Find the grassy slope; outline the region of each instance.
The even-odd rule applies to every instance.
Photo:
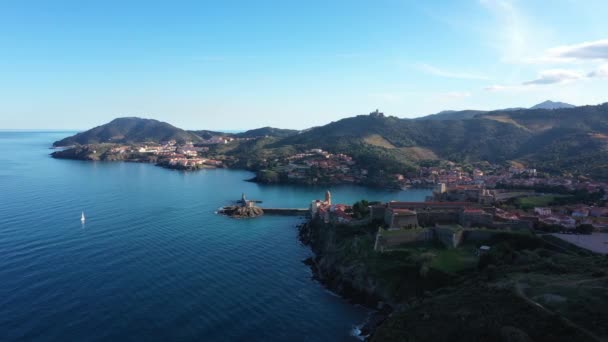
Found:
[[[524,341],[530,338],[535,341],[589,341],[608,337],[608,327],[603,323],[608,317],[608,296],[605,290],[608,280],[608,261],[605,257],[557,251],[537,239],[528,237],[521,240],[495,242],[491,253],[486,260],[492,264],[478,271],[468,272],[464,280],[456,286],[441,289],[421,298],[410,300],[410,305],[395,313],[379,329],[374,336],[373,341],[401,341],[405,340],[442,341],[452,340],[461,341],[495,340],[512,341]],[[455,264],[447,255],[445,261],[437,259],[445,268]],[[459,251],[450,252],[457,255]]]
[[[601,323],[608,319],[608,297],[604,291],[607,284],[608,259],[586,253],[581,254],[555,248],[532,235],[520,234],[499,234],[491,241],[483,242],[492,246],[491,253],[484,257],[478,269],[475,245],[466,245],[457,249],[445,249],[434,245],[405,247],[391,252],[377,253],[373,251],[374,233],[374,225],[367,227],[332,226],[318,228],[313,235],[312,244],[320,268],[330,275],[334,285],[349,280],[360,290],[373,292],[384,300],[402,306],[376,331],[373,341],[525,341],[520,337],[525,336],[537,341],[593,341],[593,336],[608,337],[608,327]]]

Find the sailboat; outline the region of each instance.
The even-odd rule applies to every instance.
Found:
[[[80,219],[83,224],[85,221],[85,216],[83,211],[81,214],[81,219]]]

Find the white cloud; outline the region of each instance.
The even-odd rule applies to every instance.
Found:
[[[520,84],[510,85],[494,85],[484,88],[484,90],[491,91],[518,90],[524,90],[537,87],[538,86],[544,86],[548,85],[569,83],[575,81],[587,78],[588,76],[578,71],[562,69],[555,69],[551,70],[546,70],[541,72],[537,78],[529,81],[526,81]]]
[[[544,57],[548,60],[565,61],[588,60],[608,60],[608,39],[589,42],[584,42],[579,44],[562,46],[549,49]]]
[[[433,75],[447,78],[462,79],[488,80],[490,78],[480,75],[473,74],[461,72],[453,72],[444,70],[425,63],[420,63],[415,66],[420,70],[429,74]]]
[[[608,78],[608,64],[607,64],[600,66],[597,70],[590,72],[587,76],[591,78]]]
[[[605,64],[593,71],[586,74],[579,71],[563,69],[555,69],[542,71],[536,79],[524,82],[518,85],[494,85],[484,88],[484,90],[491,91],[514,90],[524,90],[532,87],[556,84],[563,84],[581,80],[596,78],[608,78],[608,64]]]
[[[553,70],[546,70],[540,73],[539,77],[533,80],[524,82],[523,85],[543,85],[550,84],[563,83],[580,79],[586,77],[581,73],[577,71],[561,69],[555,69]]]
[[[518,86],[497,85],[494,85],[486,87],[485,86],[484,90],[491,91],[499,91],[511,89]]]
[[[530,58],[530,54],[534,51],[546,41],[550,40],[552,36],[552,32],[538,25],[539,21],[528,15],[518,7],[516,1],[508,0],[479,0],[479,3],[492,14],[492,20],[478,30],[485,36],[484,39],[488,45],[494,48],[501,56],[500,61],[508,63],[520,63]]]

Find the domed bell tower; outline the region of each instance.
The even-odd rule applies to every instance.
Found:
[[[329,205],[331,205],[331,194],[329,190],[327,190],[325,196],[325,202]]]

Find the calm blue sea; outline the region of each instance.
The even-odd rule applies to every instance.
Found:
[[[266,206],[304,207],[313,199],[323,197],[325,187],[264,186],[242,181],[253,176],[249,172],[229,170],[209,170],[191,173],[172,171],[146,164],[87,162],[51,159],[48,148],[53,141],[68,136],[71,132],[5,132],[0,132],[0,341],[231,341],[325,341],[354,340],[350,333],[368,314],[364,308],[352,306],[311,279],[311,271],[301,262],[312,253],[299,243],[295,226],[301,220],[293,217],[263,217],[251,220],[235,220],[216,215],[215,210],[246,193],[248,197],[263,200]],[[352,186],[331,188],[334,201],[349,203],[362,198],[373,200],[422,200],[428,191],[393,192]],[[80,224],[80,213],[84,210],[87,224]]]

